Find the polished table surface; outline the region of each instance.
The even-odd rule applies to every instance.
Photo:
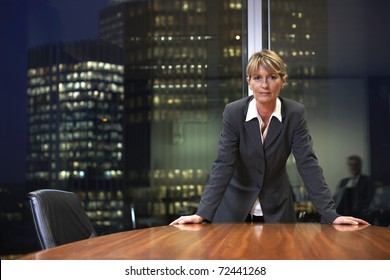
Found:
[[[59,260],[69,259],[74,260],[84,259],[99,260],[130,260],[234,260],[256,259],[275,260],[341,260],[345,259],[352,260],[364,259],[385,260],[390,260],[390,228],[374,226],[343,226],[303,223],[296,224],[200,224],[176,226],[164,226],[117,233],[84,240],[25,255],[19,258],[23,260],[39,259],[48,260],[52,259]]]

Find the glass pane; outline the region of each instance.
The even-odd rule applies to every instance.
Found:
[[[101,21],[102,39],[111,41],[112,33],[107,25],[121,17],[125,27],[123,31],[123,42],[117,42],[125,49],[125,105],[126,115],[125,122],[124,155],[125,173],[124,188],[128,199],[135,204],[140,227],[159,224],[165,224],[174,217],[194,211],[199,199],[215,156],[221,123],[222,111],[225,104],[242,96],[242,6],[241,1],[215,1],[199,0],[195,1],[133,1],[121,6],[113,6],[102,13]]]
[[[99,9],[95,8],[99,30],[97,38],[79,37],[75,40],[41,40],[32,34],[28,65],[28,115],[27,177],[29,189],[48,187],[71,190],[80,194],[89,215],[100,234],[130,228],[131,206],[136,210],[138,228],[166,224],[176,216],[194,211],[198,203],[212,163],[215,158],[224,105],[243,96],[242,66],[243,22],[242,17],[244,6],[241,0],[213,1],[150,0],[146,1],[109,1],[109,5]],[[65,7],[57,3],[56,7],[62,15]],[[61,29],[68,30],[69,26],[52,26]]]
[[[335,192],[341,178],[349,176],[346,160],[349,155],[359,155],[363,161],[363,173],[370,174],[377,185],[390,185],[390,179],[384,168],[389,169],[389,129],[390,125],[389,114],[389,65],[390,57],[388,49],[389,37],[385,36],[390,28],[390,20],[385,11],[389,11],[389,2],[384,0],[368,1],[339,1],[335,0],[295,1],[283,0],[279,1],[271,1],[271,47],[286,61],[289,74],[289,84],[281,94],[286,97],[302,102],[306,105],[309,126],[314,142],[314,147],[331,190]],[[290,158],[289,171],[292,183],[298,193],[302,183],[295,168],[294,159]],[[376,125],[380,119],[382,122],[381,126]]]
[[[243,47],[246,43],[246,32],[243,17],[246,13],[246,0],[130,0],[56,1],[41,0],[35,1],[2,1],[0,10],[1,18],[0,35],[3,42],[0,46],[4,60],[1,84],[1,95],[6,102],[1,103],[2,120],[1,127],[2,141],[0,191],[1,221],[6,229],[1,254],[37,251],[34,228],[26,199],[26,192],[43,188],[58,188],[76,192],[83,202],[89,216],[99,234],[163,224],[165,225],[178,215],[193,211],[197,205],[216,153],[224,105],[243,96],[242,61]],[[135,212],[135,225],[132,217]]]

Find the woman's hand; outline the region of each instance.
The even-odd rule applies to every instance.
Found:
[[[339,216],[331,223],[334,225],[360,225],[358,224],[366,225],[370,225],[369,223],[361,219],[350,216]]]
[[[199,216],[194,214],[195,215],[186,216],[182,216],[170,223],[170,225],[174,225],[191,224],[198,224],[203,222],[204,220],[203,218]]]

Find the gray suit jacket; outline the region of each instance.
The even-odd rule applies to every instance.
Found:
[[[223,126],[218,147],[218,155],[214,162],[210,176],[203,193],[199,207],[196,214],[214,223],[244,222],[258,196],[260,200],[265,221],[269,223],[287,223],[296,222],[292,190],[286,170],[286,162],[292,151],[295,158],[298,170],[314,206],[321,216],[321,222],[330,223],[338,216],[331,193],[325,181],[322,170],[314,153],[310,136],[305,118],[305,109],[302,104],[285,98],[280,97],[282,110],[282,122],[273,117],[270,122],[266,139],[262,145],[258,120],[253,119],[245,123],[249,102],[253,97],[249,96],[226,105],[223,115]]]

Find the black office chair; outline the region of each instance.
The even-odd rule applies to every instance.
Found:
[[[378,226],[381,226],[390,227],[390,186],[376,186],[374,196],[370,204],[369,210],[370,208],[369,217],[374,220],[370,222]]]
[[[30,203],[33,218],[36,230],[42,249],[47,249],[64,244],[90,238],[97,236],[94,228],[86,213],[80,200],[74,193],[60,190],[48,189],[43,189],[28,193],[27,197]]]

